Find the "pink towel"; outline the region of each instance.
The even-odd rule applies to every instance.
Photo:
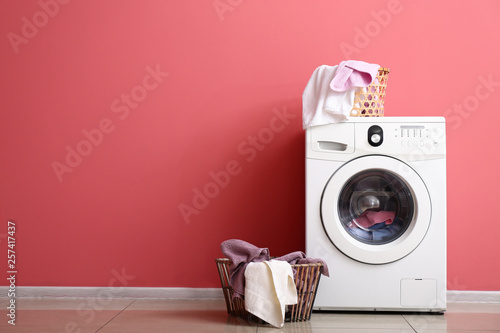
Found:
[[[354,219],[354,223],[359,226],[363,228],[369,228],[375,224],[385,222],[386,226],[393,223],[395,216],[395,211],[381,211],[377,212],[373,211],[366,211],[359,217]]]
[[[351,60],[346,61],[342,61],[339,66],[330,84],[330,88],[335,91],[341,92],[346,91],[354,87],[365,87],[370,85],[376,77],[378,70],[381,67],[377,64],[372,64],[361,61]]]

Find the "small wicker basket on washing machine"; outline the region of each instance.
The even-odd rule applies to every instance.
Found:
[[[376,78],[371,85],[357,89],[355,95],[354,104],[350,114],[351,117],[384,117],[384,107],[389,69],[381,67],[379,70]]]

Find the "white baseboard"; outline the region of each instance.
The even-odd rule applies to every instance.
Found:
[[[76,298],[95,297],[118,298],[150,298],[173,299],[207,299],[222,300],[224,296],[221,288],[172,288],[138,287],[32,287],[18,286],[15,291],[16,297],[35,297],[59,297]],[[458,291],[451,290],[447,291],[447,302],[488,303],[500,303],[500,291]],[[0,297],[7,297],[9,288],[3,285],[0,289]]]
[[[469,303],[500,303],[500,291],[459,291],[447,290],[447,301],[451,302],[462,303],[460,302]]]
[[[30,297],[34,298],[45,297],[57,297],[76,298],[95,297],[118,298],[149,298],[172,299],[224,299],[223,293],[221,288],[166,288],[144,287],[37,287],[17,286],[15,292],[16,298]],[[0,288],[0,297],[7,297],[8,291],[8,287],[4,286]]]

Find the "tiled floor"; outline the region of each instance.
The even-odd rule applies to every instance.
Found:
[[[461,332],[481,332],[485,333],[500,332],[500,303],[489,304],[479,303],[449,303],[447,312],[443,315],[397,313],[393,314],[377,313],[362,314],[346,313],[313,313],[311,321],[296,323],[286,323],[282,329],[247,322],[241,319],[227,315],[224,300],[198,300],[122,299],[108,299],[103,296],[98,298],[20,298],[16,300],[15,326],[10,325],[7,310],[9,299],[0,298],[1,313],[0,332],[5,333],[12,332],[21,333],[25,332],[48,333],[84,333],[91,332],[108,333],[117,332],[121,333],[191,332],[233,332],[237,333],[288,332],[300,333],[304,332],[346,332],[350,333],[367,332],[401,333],[424,332],[428,333]]]

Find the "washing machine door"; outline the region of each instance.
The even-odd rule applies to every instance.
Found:
[[[377,155],[371,155],[358,158],[346,163],[333,174],[325,187],[321,201],[321,216],[324,229],[332,242],[344,255],[361,262],[371,264],[385,264],[401,259],[413,251],[423,240],[429,227],[431,218],[431,203],[428,191],[423,181],[415,171],[405,163],[395,158]]]

